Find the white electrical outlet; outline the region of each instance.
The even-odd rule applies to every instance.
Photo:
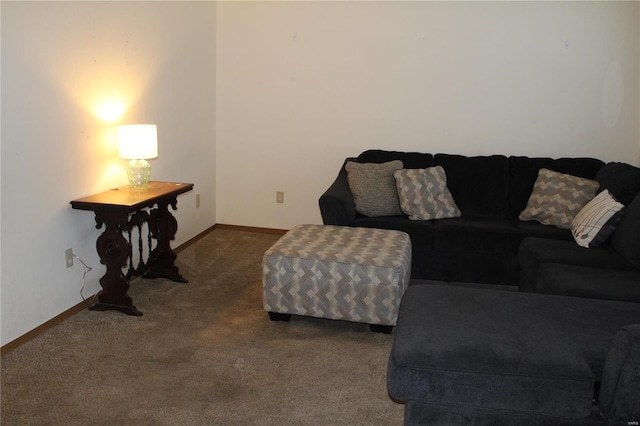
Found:
[[[276,203],[284,203],[284,192],[282,191],[277,191],[276,196]]]
[[[65,258],[66,268],[70,268],[74,266],[73,252],[72,248],[69,248],[65,250]]]
[[[196,204],[196,208],[199,208],[200,206],[200,194],[196,194],[195,198]]]

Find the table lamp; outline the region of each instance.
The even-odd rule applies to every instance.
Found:
[[[118,154],[120,158],[126,159],[130,159],[127,173],[130,187],[136,189],[147,189],[149,183],[151,172],[151,165],[145,160],[158,157],[157,136],[157,125],[124,125],[117,128],[118,146]]]

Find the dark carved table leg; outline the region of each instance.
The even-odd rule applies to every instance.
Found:
[[[179,270],[174,263],[177,256],[170,246],[170,241],[175,239],[175,234],[177,230],[177,221],[168,208],[170,204],[175,211],[177,208],[177,198],[167,201],[158,203],[157,208],[151,211],[149,225],[151,236],[157,240],[157,245],[154,250],[150,253],[149,260],[149,269],[143,278],[166,278],[176,282],[187,283],[187,279],[180,275]]]
[[[118,310],[129,315],[142,316],[142,312],[138,311],[132,303],[132,299],[127,294],[129,283],[122,271],[122,267],[126,265],[131,249],[129,244],[121,233],[126,225],[128,215],[126,211],[114,209],[106,211],[96,211],[96,218],[97,228],[101,228],[104,223],[106,229],[98,239],[97,248],[101,263],[106,266],[106,272],[100,280],[103,291],[99,296],[98,302],[88,309],[92,310]]]

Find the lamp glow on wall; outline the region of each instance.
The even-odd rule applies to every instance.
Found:
[[[130,187],[136,189],[147,189],[151,174],[151,165],[145,160],[158,157],[157,134],[157,125],[130,125],[118,126],[117,130],[118,144],[118,154],[120,158],[126,159],[130,159],[127,173]]]

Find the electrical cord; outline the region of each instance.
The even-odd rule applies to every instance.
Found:
[[[78,260],[82,265],[84,269],[83,278],[83,284],[80,290],[80,295],[82,299],[86,304],[87,300],[86,298],[85,298],[83,293],[86,286],[86,277],[87,273],[91,271],[93,269],[85,263],[82,259],[75,254],[71,255]],[[87,305],[87,306],[91,306],[100,292],[97,292],[91,299]]]

